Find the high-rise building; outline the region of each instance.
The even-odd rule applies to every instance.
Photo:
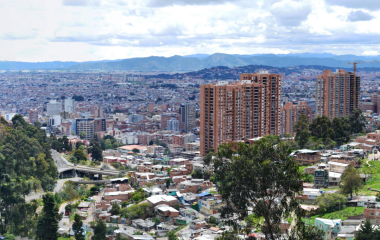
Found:
[[[154,104],[152,103],[151,102],[148,106],[148,111],[150,112],[154,112]]]
[[[28,113],[29,120],[31,124],[35,124],[33,123],[38,122],[38,113],[37,109],[30,109]]]
[[[47,104],[47,115],[51,116],[58,115],[59,115],[60,112],[62,112],[62,103],[60,102],[55,101],[57,100],[52,100],[48,103]]]
[[[299,118],[303,113],[306,117],[309,125],[312,119],[312,107],[308,106],[306,102],[301,102],[300,101],[298,105],[295,105],[291,102],[287,102],[281,110],[281,135],[284,136],[288,133],[294,136],[295,134],[293,127],[298,121]]]
[[[65,99],[64,102],[64,110],[65,112],[69,112],[74,113],[75,111],[75,100],[71,98],[67,98],[69,99]]]
[[[86,133],[86,137],[84,138],[87,140],[91,140],[94,136],[94,119],[90,118],[79,118],[81,119],[76,119],[76,135],[79,136],[82,132]]]
[[[106,131],[106,119],[104,118],[95,118],[94,121],[94,133],[104,131]]]
[[[240,75],[240,81],[233,83],[228,83],[228,81],[220,81],[217,83],[202,85],[201,90],[200,103],[201,109],[200,118],[200,154],[204,156],[207,150],[213,148],[216,150],[220,144],[226,142],[237,141],[270,135],[279,135],[281,131],[280,123],[281,83],[281,75],[267,72],[268,71],[261,71],[258,73],[246,73]]]
[[[96,118],[102,118],[103,116],[103,111],[100,107],[96,106],[94,107],[92,107],[91,110],[91,114]]]
[[[186,133],[191,132],[194,127],[195,129],[196,125],[196,120],[195,122],[196,116],[196,108],[194,103],[188,102],[190,103],[181,104],[179,110],[179,112],[181,116],[181,121],[184,125],[184,129]]]
[[[316,89],[315,102],[316,100],[315,115],[318,116],[328,116],[331,120],[335,117],[339,117],[346,116],[352,113],[353,110],[359,107],[360,89],[360,77],[355,75],[351,72],[345,72],[345,70],[338,70],[334,73],[331,72],[331,70],[324,70],[322,74],[316,79]]]
[[[173,118],[171,118],[171,119],[167,121],[167,130],[178,131],[179,131],[179,121],[177,119]]]

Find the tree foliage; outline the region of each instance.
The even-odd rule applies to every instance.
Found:
[[[43,206],[42,214],[39,216],[37,226],[36,238],[40,240],[47,240],[45,239],[53,240],[57,240],[58,238],[58,232],[57,234],[58,228],[59,228],[58,223],[62,217],[58,212],[58,207],[54,200],[54,196],[51,194],[47,194],[43,195]]]
[[[214,164],[214,177],[217,184],[218,192],[226,204],[222,209],[221,214],[222,218],[230,218],[237,214],[239,220],[244,220],[249,214],[248,207],[254,205],[252,213],[259,218],[263,218],[264,222],[256,222],[254,227],[260,229],[265,235],[267,239],[275,240],[280,233],[279,224],[284,217],[294,212],[294,218],[298,231],[294,233],[301,238],[304,231],[300,231],[304,228],[303,222],[299,220],[304,215],[304,211],[300,209],[295,197],[298,192],[302,190],[302,183],[301,179],[302,175],[298,170],[298,164],[293,158],[289,157],[290,150],[280,142],[275,149],[272,142],[268,140],[257,141],[254,146],[241,143],[233,143],[223,144],[219,147]]]
[[[296,133],[295,140],[299,145],[302,148],[304,148],[305,144],[308,142],[309,134],[307,118],[305,114],[301,114],[298,120],[297,124],[294,125],[293,131]]]
[[[365,117],[364,117],[360,108],[357,108],[353,110],[353,111],[350,115],[348,121],[349,119],[349,122],[351,133],[358,133],[362,132],[365,126],[365,121],[366,123]]]
[[[314,204],[318,205],[320,209],[320,211],[324,212],[332,209],[340,204],[344,205],[347,201],[347,197],[341,194],[337,193],[332,193],[328,194],[322,194],[317,197],[314,201]]]
[[[107,225],[100,219],[99,218],[94,228],[94,237],[93,235],[92,240],[102,240],[106,239]]]
[[[74,222],[72,226],[72,231],[73,229],[74,235],[76,240],[83,240],[85,239],[84,235],[84,231],[83,224],[81,217],[79,214],[75,214],[74,217]]]
[[[363,185],[359,172],[351,165],[349,165],[342,175],[342,179],[340,189],[343,194],[349,194],[351,197],[352,198],[353,193],[357,193],[359,190]]]

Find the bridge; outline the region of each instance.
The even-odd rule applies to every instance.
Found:
[[[75,177],[76,173],[79,172],[90,177],[94,178],[95,175],[98,175],[98,179],[102,179],[102,175],[106,175],[115,176],[122,172],[121,171],[115,170],[106,169],[102,170],[98,168],[79,165],[76,166],[63,157],[62,157],[60,153],[52,149],[51,151],[53,159],[59,173],[59,177],[61,178],[68,177]]]

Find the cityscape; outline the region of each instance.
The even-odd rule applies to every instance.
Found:
[[[0,239],[19,240],[233,240],[238,239],[259,240],[378,240],[380,233],[380,55],[377,26],[380,4],[373,0],[358,2],[325,0],[321,1],[293,0],[253,1],[239,0],[193,0],[70,0],[34,1],[16,0],[0,3],[0,13],[5,21],[0,24],[0,180]]]

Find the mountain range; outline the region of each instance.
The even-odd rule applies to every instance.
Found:
[[[211,55],[205,54],[198,54],[182,56],[162,57],[155,56],[140,58],[132,58],[120,60],[109,60],[86,62],[40,62],[36,63],[26,62],[20,62],[0,61],[0,70],[23,70],[27,69],[32,70],[46,70],[50,69],[63,70],[83,71],[90,70],[106,70],[110,71],[114,70],[143,71],[167,71],[178,72],[193,71],[218,66],[234,67],[250,65],[266,65],[276,67],[283,67],[316,65],[329,67],[344,68],[349,67],[348,62],[355,61],[359,62],[380,60],[380,56],[335,55],[330,53],[319,53],[281,54],[265,54],[243,55],[216,53]],[[365,63],[358,65],[358,68],[371,67],[376,68],[380,68],[380,62],[378,63]]]

